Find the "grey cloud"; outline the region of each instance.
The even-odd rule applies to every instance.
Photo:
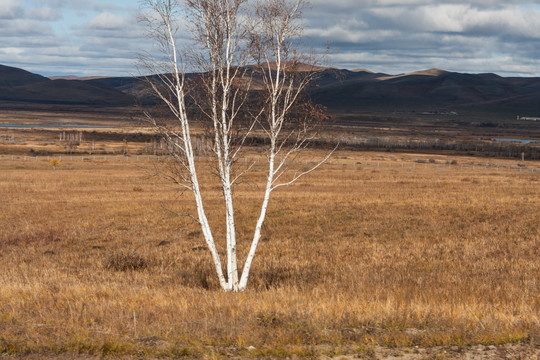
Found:
[[[3,64],[21,67],[45,75],[64,75],[68,74],[83,75],[132,75],[136,52],[145,44],[145,40],[137,29],[136,6],[132,9],[125,9],[111,2],[99,2],[84,0],[25,0],[24,7],[18,0],[0,0],[0,35],[2,39],[0,46],[0,56]],[[96,16],[85,23],[69,29],[57,22],[68,9],[72,15],[76,12],[83,14],[97,12]],[[60,32],[55,32],[52,26],[52,22],[59,24],[56,29],[65,29]]]
[[[20,17],[24,14],[24,10],[22,6],[19,1],[15,0],[0,0],[0,19],[15,19]]]
[[[116,5],[115,1],[104,1],[82,0],[33,0],[37,7],[49,7],[57,9],[81,9],[93,11],[98,12],[118,10],[126,10],[124,7]],[[134,7],[132,8],[136,8],[138,1],[133,1]],[[126,9],[129,11],[130,9]]]
[[[336,53],[331,57],[335,67],[370,68],[375,71],[404,72],[425,68],[438,67],[456,71],[473,72],[496,72],[502,74],[516,73],[534,75],[540,73],[540,51],[536,45],[540,37],[540,1],[502,1],[481,0],[463,1],[401,0],[368,0],[364,1],[340,0],[329,2],[325,0],[312,0],[313,7],[306,15],[307,21],[306,33],[313,46],[322,50],[327,40],[333,43]]]
[[[304,11],[307,42],[324,53],[327,40],[333,44],[332,66],[348,68],[367,68],[374,71],[399,73],[434,67],[453,71],[540,75],[540,49],[537,45],[540,37],[540,1],[494,0],[311,0],[312,6]],[[12,63],[16,62],[49,74],[111,75],[116,74],[128,75],[133,71],[135,54],[153,47],[143,34],[143,30],[136,20],[137,1],[133,1],[133,9],[126,9],[110,1],[70,0],[24,0],[24,7],[22,0],[0,0],[0,57]],[[66,9],[84,14],[94,14],[94,17],[64,33],[55,33],[49,22],[58,20]]]
[[[417,6],[435,4],[469,4],[475,6],[497,7],[498,6],[528,4],[540,4],[538,0],[533,1],[525,0],[507,0],[503,2],[499,0],[336,0],[332,1],[322,0],[309,0],[313,7],[319,7],[323,6],[343,8],[367,8],[387,6]]]
[[[47,24],[37,21],[33,20],[21,19],[17,19],[13,20],[0,20],[0,36],[5,37],[13,37],[22,40],[26,37],[30,36],[41,37],[49,36],[53,33],[51,27]],[[2,40],[5,42],[5,39]]]
[[[370,11],[386,26],[400,28],[406,31],[416,31],[462,33],[469,33],[482,32],[491,36],[501,34],[516,34],[531,37],[540,36],[540,11],[531,9],[525,11],[509,7],[494,9],[481,9],[466,5],[457,5],[444,5],[424,6],[416,8],[384,8],[374,9]]]
[[[62,17],[62,13],[57,9],[56,9],[49,7],[44,7],[40,8],[33,8],[28,11],[28,17],[39,20],[55,21],[61,19]]]

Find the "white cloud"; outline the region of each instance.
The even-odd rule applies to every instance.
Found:
[[[403,7],[395,7],[377,8],[372,10],[371,14],[384,21],[391,26],[405,30],[426,31],[436,31],[459,32],[463,31],[463,19],[468,10],[468,6],[460,5],[439,5],[437,6],[428,6],[415,8]]]
[[[540,37],[540,9],[523,9],[507,6],[503,8],[491,9],[483,9],[469,5],[459,4],[443,4],[439,5],[420,6],[415,8],[405,7],[377,8],[370,11],[379,21],[387,26],[399,28],[405,31],[446,32],[467,33],[482,32],[488,35],[493,36],[502,34],[507,35],[516,35],[534,37]]]
[[[104,30],[108,30],[123,29],[126,25],[126,21],[123,17],[113,14],[109,12],[103,12],[98,15],[89,21],[88,28],[95,29]]]
[[[10,47],[6,47],[1,49],[0,50],[2,54],[10,56],[11,55],[19,55],[23,53],[24,51],[23,49],[19,48]]]

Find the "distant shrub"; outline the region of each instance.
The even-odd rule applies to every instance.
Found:
[[[50,166],[52,166],[55,171],[56,169],[56,167],[60,165],[60,161],[57,158],[53,157],[50,161]]]
[[[480,127],[489,127],[493,128],[494,127],[498,127],[499,125],[498,123],[490,122],[482,122],[478,124],[473,124]]]
[[[111,255],[106,259],[105,264],[105,268],[109,270],[118,271],[130,271],[143,270],[149,267],[149,261],[143,257],[135,253],[120,253]]]
[[[48,151],[44,150],[34,150],[32,147],[29,151],[30,154],[34,156],[47,156],[52,154]]]

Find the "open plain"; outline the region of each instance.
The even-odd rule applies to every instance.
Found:
[[[122,357],[315,357],[353,354],[360,358],[446,359],[451,358],[534,359],[539,357],[540,301],[540,162],[439,154],[339,151],[320,169],[296,185],[279,190],[273,196],[247,292],[234,295],[220,291],[198,225],[182,214],[194,213],[190,194],[180,192],[154,174],[167,161],[132,148],[128,154],[69,155],[65,147],[55,171],[48,155],[14,153],[4,149],[0,159],[0,352],[7,356]],[[237,187],[239,255],[244,259],[255,220],[264,168],[260,165]],[[204,186],[204,196],[219,245],[223,227],[218,186]],[[323,155],[324,151],[312,150],[296,160],[300,167]],[[204,185],[214,178],[203,157],[201,168]],[[258,157],[256,147],[249,156]]]

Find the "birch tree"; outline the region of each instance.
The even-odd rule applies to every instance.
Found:
[[[297,47],[302,28],[299,22],[306,4],[305,0],[264,0],[256,2],[248,0],[147,0],[144,16],[151,37],[160,49],[159,57],[149,53],[141,57],[141,62],[154,76],[150,78],[149,83],[157,97],[163,101],[175,126],[166,125],[147,112],[148,119],[166,140],[174,169],[167,177],[180,188],[192,193],[197,211],[192,217],[200,225],[205,242],[210,252],[221,288],[226,291],[244,291],[247,287],[250,271],[260,239],[272,192],[281,187],[290,185],[325,162],[333,151],[309,169],[298,170],[291,167],[292,161],[313,139],[310,125],[317,108],[302,100],[303,91],[318,72],[312,57],[304,55]],[[237,239],[234,188],[241,177],[253,167],[253,162],[241,168],[238,164],[250,139],[265,138],[266,177],[260,208],[247,257],[240,268],[237,253]],[[197,121],[209,124],[213,157],[223,197],[226,229],[224,239],[217,239],[208,219],[198,174],[192,127]],[[215,241],[224,241],[226,249],[225,269]],[[189,38],[180,40],[179,29],[188,29]],[[187,76],[188,70],[197,74]]]

